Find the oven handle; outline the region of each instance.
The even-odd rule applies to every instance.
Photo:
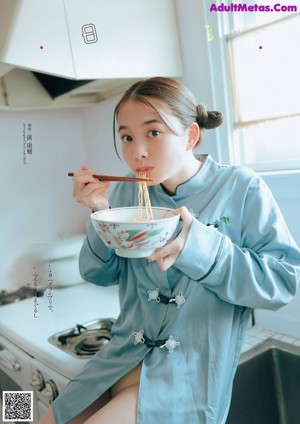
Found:
[[[21,366],[19,362],[9,350],[5,349],[4,349],[0,351],[0,364],[1,364],[7,368],[14,371],[19,371],[21,370]]]

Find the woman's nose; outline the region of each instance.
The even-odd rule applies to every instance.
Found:
[[[134,158],[135,160],[139,160],[144,159],[148,157],[148,152],[145,146],[141,145],[138,146],[137,145],[134,151]]]

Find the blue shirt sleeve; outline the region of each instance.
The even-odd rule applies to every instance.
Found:
[[[87,235],[82,247],[79,258],[79,270],[83,279],[92,283],[103,286],[106,286],[118,284],[118,277],[120,272],[120,268],[122,263],[122,259],[116,255],[114,250],[106,246],[95,230],[90,220]],[[110,205],[114,208],[124,206],[130,206],[135,204],[135,198],[137,191],[136,183],[129,184],[125,183],[118,183],[115,187],[110,197]],[[134,176],[131,173],[127,176]]]
[[[115,254],[114,250],[107,247],[98,235],[93,227],[91,221],[89,224],[87,236],[80,251],[79,262],[79,270],[83,279],[92,283],[103,286],[107,286],[117,284],[117,280],[119,271],[119,259]]]
[[[235,243],[228,235],[217,232],[194,219],[183,250],[177,259],[176,267],[191,278],[202,284],[208,289],[216,293],[218,297],[228,302],[242,306],[275,310],[285,305],[294,297],[300,276],[300,252],[287,227],[278,206],[266,184],[259,178],[255,178],[249,186],[240,215],[232,218],[230,223],[236,227]]]

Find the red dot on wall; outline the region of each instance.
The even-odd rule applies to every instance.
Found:
[[[41,45],[40,48],[41,49],[43,49],[45,47]]]
[[[262,46],[259,46],[259,49],[262,49]]]

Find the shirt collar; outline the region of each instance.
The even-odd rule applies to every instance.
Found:
[[[183,196],[189,195],[198,191],[198,192],[207,187],[207,173],[211,163],[213,161],[211,157],[207,155],[199,155],[198,159],[202,162],[202,165],[198,171],[190,178],[186,181],[182,183],[177,186],[175,194],[169,195],[164,189],[161,184],[155,186],[156,190],[160,193],[167,195],[176,201]]]

